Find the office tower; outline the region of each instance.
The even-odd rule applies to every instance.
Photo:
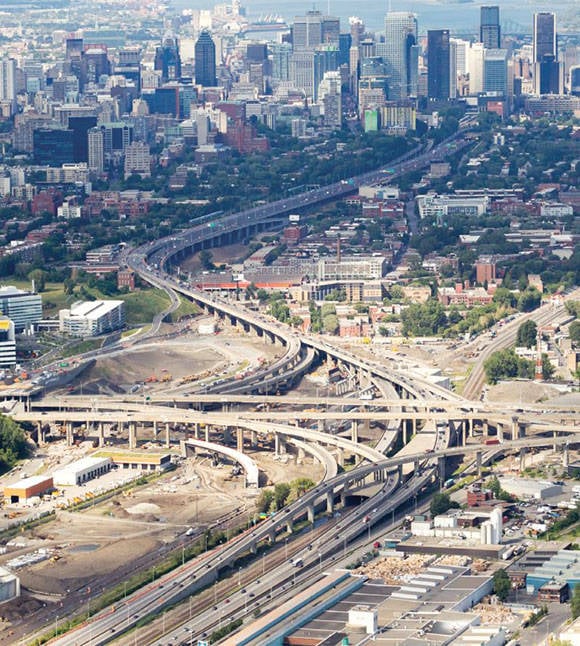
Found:
[[[385,60],[390,77],[389,94],[389,99],[399,99],[417,95],[416,81],[417,77],[417,61],[413,53],[413,47],[416,46],[418,29],[416,16],[408,12],[388,12],[385,19]]]
[[[58,167],[65,163],[74,163],[74,146],[73,142],[74,132],[70,129],[41,128],[33,131],[33,156],[35,164],[49,166]]]
[[[482,93],[484,85],[483,77],[485,49],[482,43],[472,43],[467,52],[467,70],[469,73],[469,94],[473,96]]]
[[[535,94],[559,93],[560,79],[560,72],[557,53],[556,16],[550,12],[540,12],[533,15],[533,72],[534,90]],[[559,90],[553,91],[557,86]]]
[[[339,50],[335,47],[329,46],[317,49],[314,53],[313,66],[314,64],[314,75],[313,79],[314,85],[314,101],[318,100],[318,87],[326,72],[337,71],[339,67]]]
[[[181,78],[181,61],[178,40],[173,38],[166,38],[161,46],[156,48],[154,63],[154,69],[161,72],[161,78],[163,83]]]
[[[89,169],[92,173],[101,174],[104,172],[104,137],[102,129],[98,127],[88,130],[88,165]]]
[[[297,16],[294,21],[292,33],[293,51],[299,51],[310,50],[322,44],[334,45],[338,46],[340,31],[340,21],[337,17],[323,16],[321,12],[313,10],[306,13],[306,16]]]
[[[539,83],[536,87],[539,94],[563,94],[563,88],[562,67],[559,62],[555,60],[554,56],[545,54],[539,63],[536,64],[536,69],[539,74]]]
[[[448,100],[451,94],[450,72],[451,68],[449,30],[429,30],[427,41],[428,81],[427,93],[429,99]]]
[[[272,57],[272,78],[277,81],[288,81],[290,78],[290,60],[292,52],[292,46],[288,43],[280,43],[271,45]]]
[[[486,49],[499,49],[501,46],[501,34],[499,18],[499,6],[481,6],[480,11],[480,41]]]
[[[120,75],[133,82],[139,91],[141,87],[141,49],[138,47],[128,47],[121,49],[118,53],[118,61],[115,67],[115,74]]]
[[[213,87],[217,86],[216,69],[216,50],[214,42],[210,34],[207,30],[203,30],[195,44],[195,80],[196,84],[206,87]]]
[[[336,71],[329,71],[324,74],[324,77],[319,85],[318,92],[319,100],[323,109],[322,113],[324,118],[324,123],[326,127],[339,128],[342,122],[341,79],[340,72]]]
[[[88,131],[97,125],[97,116],[72,116],[68,118],[68,128],[73,131],[73,154],[75,163],[82,162],[88,162]]]
[[[508,93],[507,74],[508,52],[506,49],[485,49],[484,62],[484,69],[483,88],[484,92],[505,97]]]
[[[547,12],[534,13],[533,20],[533,59],[535,63],[540,63],[545,55],[553,56],[557,60],[556,22],[555,13]]]
[[[101,45],[92,45],[84,50],[81,62],[81,73],[80,77],[81,89],[88,84],[98,84],[102,75],[108,76],[111,72],[111,67],[108,55],[107,48]]]
[[[349,33],[341,33],[339,36],[339,64],[349,66],[350,62],[350,49],[352,46],[352,35]]]
[[[365,27],[363,22],[360,18],[356,17],[350,17],[349,22],[350,32],[352,40],[352,47],[358,47],[364,35]]]
[[[10,103],[13,109],[16,101],[16,61],[11,58],[2,58],[0,61],[0,101]]]
[[[569,73],[569,79],[570,93],[575,96],[580,96],[580,65],[576,65],[571,67]]]
[[[268,57],[268,49],[266,43],[249,43],[246,47],[246,61],[253,63],[262,63],[266,61]]]
[[[125,180],[132,175],[137,174],[143,178],[151,176],[151,159],[149,146],[143,142],[134,141],[127,146],[125,153],[124,172]]]
[[[292,54],[290,61],[290,79],[294,88],[302,90],[307,97],[314,97],[314,62],[315,52],[312,50],[302,50]]]

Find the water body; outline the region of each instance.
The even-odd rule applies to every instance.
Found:
[[[480,6],[484,4],[498,4],[500,8],[500,19],[504,33],[532,34],[532,16],[534,12],[545,11],[556,12],[560,27],[574,21],[577,25],[580,12],[575,0],[559,0],[549,3],[544,0],[490,0],[483,2],[460,0],[449,2],[438,0],[407,1],[403,0],[387,0],[383,3],[366,0],[325,0],[321,2],[314,2],[306,0],[292,0],[282,3],[269,0],[241,0],[247,15],[251,20],[274,14],[281,16],[286,22],[292,22],[296,15],[303,15],[314,7],[322,12],[341,17],[341,30],[346,31],[349,16],[359,16],[370,31],[382,31],[384,27],[384,15],[389,8],[394,11],[412,11],[418,15],[419,27],[421,32],[431,29],[441,29],[446,28],[457,33],[478,33]],[[172,7],[176,9],[210,9],[217,3],[210,0],[170,0]]]

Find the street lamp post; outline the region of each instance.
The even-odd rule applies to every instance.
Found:
[[[288,557],[288,540],[289,539],[285,538],[285,559],[289,558]]]
[[[238,572],[238,585],[240,588],[241,584],[241,575],[242,567],[239,567]]]
[[[54,634],[55,632],[55,637],[59,636],[58,635],[58,615],[55,615],[55,629]]]

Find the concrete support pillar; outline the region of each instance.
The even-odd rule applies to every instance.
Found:
[[[404,465],[400,464],[397,466],[398,478],[399,484],[402,480],[403,474],[403,466]]]
[[[567,470],[569,466],[569,450],[567,445],[566,445],[563,450],[562,455],[562,464],[563,468]]]
[[[553,436],[554,440],[556,440],[558,436],[557,430],[554,430],[553,432]],[[553,451],[556,453],[558,449],[556,442],[554,442],[553,447]]]
[[[205,439],[206,442],[209,442],[210,438],[210,431],[208,423],[207,425],[206,423],[204,431]]]
[[[304,460],[305,456],[305,452],[303,448],[301,447],[299,447],[297,451],[297,459],[300,463]]]
[[[525,463],[526,449],[527,448],[523,447],[520,449],[519,462],[519,471],[522,472],[525,468]]]
[[[344,451],[341,447],[337,447],[337,462],[340,467],[344,467]]]
[[[463,446],[465,446],[467,442],[469,424],[470,424],[471,420],[467,420],[469,421],[464,421],[461,425],[461,442]]]
[[[487,438],[489,435],[489,425],[487,421],[488,420],[483,420],[482,423],[482,431],[483,435]]]
[[[406,445],[408,442],[408,420],[402,420],[402,429],[403,445]]]
[[[326,430],[326,423],[324,419],[318,419],[317,422],[317,428],[318,432],[324,433]]]
[[[157,440],[158,430],[158,422],[154,420],[152,424],[153,440]]]
[[[68,422],[65,424],[66,434],[66,442],[67,446],[72,446],[74,443],[74,435],[73,426],[72,422]]]
[[[244,449],[243,434],[243,430],[240,426],[236,430],[236,443],[237,451],[242,452],[242,454]]]
[[[445,457],[438,457],[438,472],[440,488],[441,489],[443,488],[446,477],[446,462]]]
[[[292,534],[293,532],[293,524],[292,520],[288,520],[286,523],[286,530],[288,534]]]
[[[276,537],[276,533],[274,529],[273,529],[268,532],[268,539],[271,545],[272,545],[275,543]]]
[[[525,423],[520,423],[519,426],[519,438],[525,438],[526,436],[527,430],[527,426],[529,426]]]
[[[477,451],[476,454],[476,464],[478,478],[482,476],[482,451]]]
[[[104,423],[99,421],[98,426],[98,443],[99,447],[103,447],[105,445],[104,428]]]
[[[368,433],[370,430],[370,421],[369,419],[365,419],[362,424],[363,432]]]
[[[307,508],[307,515],[308,521],[312,524],[314,524],[315,516],[315,512],[314,505],[308,505]]]
[[[280,442],[279,435],[276,431],[274,434],[274,439],[275,455],[279,455],[280,453]]]
[[[358,420],[353,420],[351,423],[351,441],[357,443],[358,443],[358,426],[359,428]]]
[[[232,441],[232,437],[231,428],[227,426],[225,426],[223,430],[224,438],[224,444],[229,445]]]
[[[165,447],[168,448],[170,447],[170,424],[166,422],[165,427]]]
[[[137,430],[136,423],[134,422],[129,422],[129,448],[134,450],[137,446]]]
[[[519,437],[519,429],[518,418],[516,417],[512,417],[511,428],[511,437],[513,441]]]
[[[37,422],[37,442],[38,446],[40,446],[44,444],[44,434],[42,422]]]
[[[193,425],[193,434],[195,439],[199,439],[199,424],[198,422],[194,422]]]
[[[498,423],[497,426],[497,437],[500,442],[504,442],[504,427],[503,423]]]
[[[332,514],[334,510],[334,493],[331,491],[327,491],[326,494],[326,509],[327,513]]]
[[[468,437],[473,437],[473,433],[474,423],[473,417],[470,417],[468,421]]]
[[[250,443],[252,448],[256,448],[257,447],[258,439],[257,431],[253,430],[250,433]]]
[[[414,473],[417,473],[419,470],[420,464],[419,459],[415,459],[414,462]]]

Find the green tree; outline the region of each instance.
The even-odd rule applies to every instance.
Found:
[[[517,303],[517,307],[519,311],[524,312],[528,312],[532,311],[540,306],[541,300],[541,295],[536,288],[528,288],[521,293],[518,299]]]
[[[209,271],[214,269],[214,265],[212,260],[214,255],[208,250],[204,249],[199,254],[199,258],[201,265],[203,269]]]
[[[263,489],[258,498],[256,502],[256,510],[260,513],[264,513],[269,511],[272,504],[274,498],[274,494],[273,490],[269,489]]]
[[[277,483],[274,488],[273,495],[273,501],[274,509],[271,511],[276,511],[284,507],[289,497],[291,492],[291,486],[287,483]]]
[[[495,292],[493,296],[493,302],[497,303],[502,306],[506,308],[510,308],[516,306],[516,299],[513,293],[508,289],[504,287],[499,287]]]
[[[36,290],[39,294],[44,291],[46,286],[46,276],[47,276],[46,272],[40,269],[33,269],[28,275],[28,280],[34,281]]]
[[[499,569],[494,573],[493,578],[493,590],[498,598],[502,602],[506,600],[509,594],[511,587],[511,582],[508,575],[504,569]]]
[[[329,314],[323,318],[322,322],[324,331],[328,334],[337,334],[339,327],[338,317],[334,314]]]
[[[512,349],[494,352],[484,363],[484,369],[488,383],[493,385],[504,378],[513,378],[518,375],[519,361],[518,357]]]
[[[531,348],[536,345],[537,337],[537,325],[534,321],[528,320],[520,325],[517,332],[516,345]]]
[[[405,336],[431,336],[436,335],[443,331],[447,326],[447,319],[444,306],[438,301],[434,299],[430,299],[423,304],[412,304],[402,312],[401,317],[403,325],[402,331]]]
[[[571,609],[572,619],[577,619],[580,615],[580,584],[576,584],[573,593],[571,601]]]
[[[0,473],[7,471],[15,465],[18,459],[26,457],[28,450],[26,435],[20,426],[10,418],[0,414]]]
[[[460,508],[459,502],[451,500],[450,495],[444,492],[434,494],[430,504],[430,512],[432,517],[442,514],[453,508]]]
[[[576,344],[580,344],[580,321],[573,321],[569,327],[569,335],[572,343]]]

